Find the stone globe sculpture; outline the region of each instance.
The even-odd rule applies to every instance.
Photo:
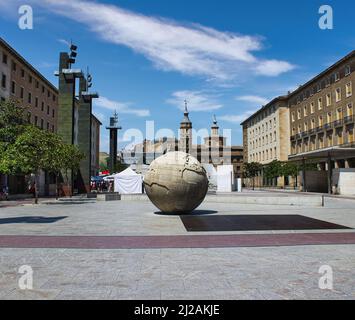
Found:
[[[170,152],[153,161],[144,177],[144,184],[147,195],[154,205],[164,213],[170,214],[189,213],[195,209],[203,202],[208,190],[208,179],[205,170],[199,162],[192,156],[183,152]]]

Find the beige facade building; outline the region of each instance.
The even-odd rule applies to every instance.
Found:
[[[355,101],[353,93],[353,87],[355,79],[355,50],[318,75],[289,95],[291,152],[289,159],[293,161],[300,160],[317,164],[319,169],[316,176],[313,172],[314,177],[307,179],[307,175],[303,176],[303,189],[307,191],[319,191],[348,194],[355,194],[355,151],[354,128],[354,107]]]
[[[353,84],[355,80],[355,50],[330,67],[288,95],[276,98],[247,119],[242,123],[243,129],[244,162],[256,162],[266,165],[274,160],[285,161],[290,161],[300,164],[302,169],[299,178],[302,190],[347,194],[355,194],[355,170],[354,105]],[[260,177],[258,183],[264,186],[265,180]],[[279,179],[278,186],[282,186],[284,179]],[[311,169],[307,168],[307,163],[311,164]]]
[[[283,161],[287,161],[290,148],[289,135],[288,137],[289,127],[289,113],[287,103],[287,97],[283,96],[273,100],[248,118],[242,124],[243,128],[244,150],[244,162],[257,162],[263,164],[267,164],[275,160]]]

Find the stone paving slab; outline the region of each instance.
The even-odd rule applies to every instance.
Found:
[[[0,299],[159,299],[300,299],[355,299],[355,252],[352,245],[340,245],[336,246],[311,246],[260,248],[173,249],[87,250],[70,249],[66,250],[52,249],[0,249]],[[18,283],[20,276],[17,269],[23,264],[30,265],[33,269],[33,290],[19,290]],[[333,268],[334,290],[321,290],[318,285],[321,276],[318,272],[321,265],[329,265]]]
[[[97,203],[45,205],[32,205],[0,209],[0,235],[49,235],[62,236],[66,235],[95,236],[137,236],[160,235],[186,235],[187,232],[179,216],[169,216],[157,214],[157,209],[149,202],[118,201],[113,203],[109,202]],[[243,205],[231,203],[203,203],[194,214],[207,216],[220,215],[258,215],[262,214],[283,215],[300,215],[345,226],[351,228],[355,228],[355,201],[335,199],[327,202],[325,208],[305,208],[286,206]],[[291,233],[304,232],[294,230],[284,231],[269,230],[258,233]],[[249,234],[249,231],[240,231],[232,234]],[[218,232],[218,234],[230,234],[230,232]],[[213,231],[207,234],[217,234]],[[259,232],[250,231],[255,234]]]

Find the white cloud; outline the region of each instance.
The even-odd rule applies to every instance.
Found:
[[[188,106],[188,110],[196,112],[202,111],[206,111],[206,112],[215,110],[219,109],[224,106],[216,100],[216,96],[199,91],[190,91],[184,90],[186,91],[177,91],[172,94],[172,97],[167,100],[167,104],[168,103],[177,107],[181,110],[184,110],[185,106],[185,99],[187,100]]]
[[[76,0],[32,0],[32,2],[42,6],[58,14],[75,20],[86,25],[103,39],[112,43],[126,46],[141,54],[154,63],[157,68],[170,71],[177,71],[185,74],[202,76],[208,79],[228,80],[235,79],[242,73],[254,74],[268,76],[275,76],[294,69],[293,65],[286,61],[258,59],[253,53],[262,49],[262,37],[244,35],[228,32],[223,32],[196,24],[184,24],[158,17],[147,16],[122,9],[117,6],[90,1]]]
[[[255,68],[256,73],[261,75],[268,76],[277,76],[282,73],[290,71],[296,67],[294,66],[289,63],[284,61],[274,60],[267,60],[265,61],[260,61],[260,62]]]
[[[245,120],[258,110],[257,109],[254,109],[243,112],[242,114],[236,115],[229,115],[219,116],[218,119],[228,122],[236,124],[239,124]]]
[[[120,115],[120,113],[125,114],[132,114],[141,117],[146,117],[150,116],[150,111],[147,109],[134,109],[131,105],[133,104],[129,103],[124,103],[111,100],[105,97],[101,97],[97,99],[96,99],[94,104],[95,106],[110,110],[117,111]]]
[[[252,95],[244,95],[246,96],[242,96],[236,97],[236,100],[241,101],[242,101],[254,104],[263,105],[267,104],[269,101],[268,99],[263,97]]]

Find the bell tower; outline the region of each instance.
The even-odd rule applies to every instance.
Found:
[[[179,151],[183,152],[188,153],[192,152],[192,124],[189,118],[189,114],[187,106],[187,102],[185,99],[185,106],[184,117],[180,125],[180,134],[179,147]]]

